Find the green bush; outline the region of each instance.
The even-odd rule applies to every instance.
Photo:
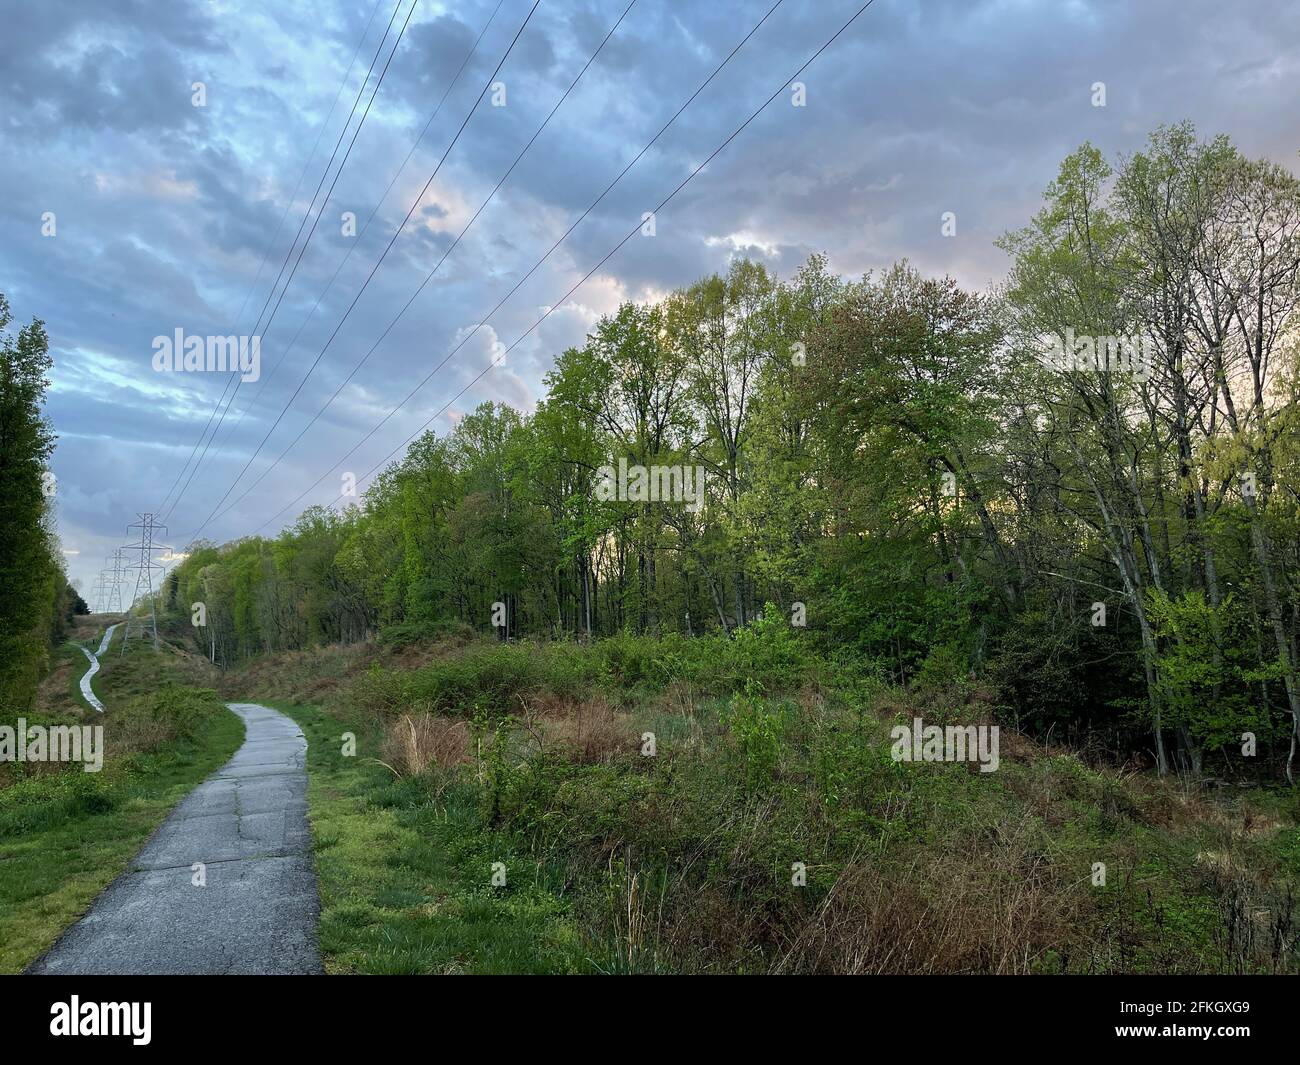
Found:
[[[421,642],[430,642],[451,637],[465,639],[471,638],[474,634],[473,628],[462,622],[451,619],[439,619],[428,621],[409,621],[386,626],[379,631],[378,641],[381,645],[398,648]]]
[[[410,672],[396,672],[374,665],[354,686],[353,695],[364,708],[383,712],[400,711],[413,707],[438,712],[468,715],[477,707],[503,713],[519,710],[521,696],[530,692],[548,692],[563,696],[580,696],[600,683],[600,663],[585,649],[573,643],[533,644],[510,644],[480,641],[451,656]]]
[[[809,679],[813,671],[814,658],[807,644],[776,606],[770,602],[765,605],[764,613],[750,625],[736,632],[724,661],[726,665],[724,676],[738,689],[744,688],[752,681],[767,693],[796,688]]]
[[[743,691],[753,681],[766,693],[796,689],[815,675],[815,656],[806,639],[772,603],[768,603],[761,617],[730,635],[714,632],[695,638],[673,633],[662,637],[640,636],[624,633],[597,642],[594,648],[604,675],[621,686],[641,686],[658,690],[676,682],[687,682],[709,694],[728,695]]]
[[[411,672],[388,670],[376,664],[354,684],[352,695],[362,707],[379,712],[404,712],[409,708],[466,715],[476,706],[502,713],[519,711],[522,696],[535,692],[576,699],[602,689],[620,697],[635,689],[658,692],[677,682],[690,683],[703,693],[729,696],[754,685],[765,694],[796,689],[817,674],[812,648],[771,603],[761,617],[732,636],[713,634],[692,638],[676,634],[659,637],[621,633],[588,646],[571,641],[503,643],[485,638],[469,644],[454,654]],[[386,640],[398,640],[413,627],[395,626]]]
[[[148,756],[174,744],[194,741],[214,714],[222,712],[223,704],[214,691],[168,684],[148,695],[124,702],[104,716],[105,767],[98,773],[86,773],[80,764],[71,764],[56,772],[28,772],[9,787],[0,790],[0,836],[52,827],[72,819],[111,812],[118,805],[121,782],[138,769],[141,756]]]
[[[736,694],[731,699],[726,717],[727,726],[739,745],[744,760],[746,784],[752,789],[761,789],[773,781],[781,757],[784,723],[782,717],[768,706],[759,694],[757,685],[751,681],[745,692]]]
[[[106,733],[115,747],[147,752],[171,740],[193,740],[204,721],[222,709],[222,701],[214,690],[191,688],[175,684],[168,684],[151,694],[126,702],[106,718]]]

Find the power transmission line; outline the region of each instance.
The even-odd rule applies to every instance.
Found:
[[[253,491],[256,486],[260,483],[299,442],[361,369],[432,279],[509,177],[568,97],[581,78],[589,68],[637,1],[633,0],[622,13],[546,117],[521,150],[486,198],[475,212],[449,247],[443,252],[438,261],[399,311],[343,381],[338,385],[333,393],[294,438],[258,476],[233,500],[219,514],[211,515],[190,538],[196,537],[210,521],[219,519],[228,513]],[[579,222],[596,206],[630,168],[630,163],[613,183],[609,185],[601,196],[583,215]],[[506,299],[531,275],[531,271],[507,294]],[[564,240],[563,236],[551,249],[552,252]],[[545,257],[534,268],[534,271],[544,261]]]
[[[227,436],[227,444],[234,438],[247,415],[267,391],[279,368],[286,363],[304,329],[313,317],[355,250],[362,242],[372,222],[439,114],[447,98],[478,48],[479,44],[499,12],[504,0],[499,1],[480,31],[420,132],[413,142],[402,163],[396,171],[358,234],[349,244],[347,251],[309,312],[300,324],[282,358],[276,360],[269,374],[260,381],[256,394],[244,408]]]
[[[541,1],[535,0],[503,56],[475,99],[456,133],[407,213],[329,337],[327,341],[253,453],[209,514],[199,526],[199,531],[208,524],[250,467],[332,344],[339,332],[386,258],[411,217],[431,186],[437,174],[467,126],[483,97],[492,85]],[[185,541],[191,542],[198,531]]]
[[[683,102],[669,119],[662,125],[658,131],[582,213],[547,251],[511,289],[483,318],[473,329],[469,331],[443,359],[394,407],[345,455],[337,461],[303,492],[260,526],[258,530],[264,528],[297,503],[313,490],[341,463],[347,460],[363,445],[437,373],[487,322],[532,275],[574,231],[589,214],[595,209],[630,170],[649,150],[700,94],[717,76],[751,37],[761,28],[781,4],[784,0],[777,0],[759,20],[687,99]],[[547,311],[499,357],[498,361],[536,328],[580,286],[629,239],[639,231],[643,223],[639,220],[636,226],[604,259],[565,294],[560,301],[552,303]],[[708,159],[712,159],[757,116],[758,112],[754,112]],[[655,209],[657,211],[670,200],[706,165],[702,163],[694,172]],[[787,80],[758,110],[765,108],[785,87],[792,78]],[[840,32],[862,13],[870,3],[861,8],[842,28]],[[452,402],[484,375],[480,374],[478,378],[454,397]],[[497,363],[493,362],[489,365],[489,369]],[[800,72],[805,68],[801,67]]]
[[[359,38],[351,59],[328,112],[319,126],[313,146],[292,193],[287,200],[276,229],[265,247],[254,279],[247,291],[237,313],[232,321],[236,323],[242,319],[249,300],[256,289],[272,249],[295,202],[320,143],[324,131],[327,127],[354,67],[362,46],[383,0],[376,0],[369,19]],[[227,378],[221,394],[185,463],[178,472],[158,510],[164,509],[193,459],[227,393],[234,374]],[[325,170],[332,162],[332,157]]]
[[[424,431],[462,395],[486,376],[488,372],[502,361],[510,351],[529,335],[632,238],[641,230],[642,222],[638,222],[605,256],[510,345],[414,433],[363,474],[360,481],[370,477]],[[742,132],[871,6],[874,0],[868,0],[791,75],[768,97],[706,158],[691,171],[684,180],[652,210],[655,214],[665,206]],[[423,381],[346,455],[332,466],[306,490],[257,528],[255,532],[265,528],[317,487],[338,465],[349,457],[422,386]],[[345,496],[339,495],[329,505],[334,506]],[[425,378],[426,383],[432,373]]]
[[[262,325],[262,318],[275,292],[275,284],[268,294],[267,300],[254,328],[254,335],[264,334],[269,329],[310,243],[335,187],[347,163],[358,136],[370,112],[372,106],[402,39],[419,0],[413,0],[398,36],[372,91],[363,113],[354,131],[351,139],[318,212],[316,218],[300,248],[294,263],[266,322]],[[179,493],[165,512],[164,518],[168,517],[179,503],[199,469],[216,437],[242,382],[242,375],[237,371],[230,375],[227,385],[233,380],[235,386],[225,407],[217,420],[217,424]],[[357,102],[364,93],[365,84],[369,82],[369,73],[373,71],[374,65],[382,51],[384,43],[387,39],[387,31],[377,50],[370,69],[358,95]],[[404,0],[398,0],[389,24],[390,28]],[[344,126],[335,147],[335,154],[347,131],[348,125]],[[317,196],[329,172],[329,163],[323,175],[316,191]],[[299,228],[299,235],[311,212],[310,206]],[[293,245],[291,245],[285,260],[286,265],[292,254]],[[354,102],[353,115],[358,103]],[[285,269],[282,263],[281,272]],[[313,205],[316,199],[313,195]],[[350,125],[352,115],[348,121]]]

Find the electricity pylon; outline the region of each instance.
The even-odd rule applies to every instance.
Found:
[[[139,521],[128,526],[129,530],[139,530],[140,540],[135,543],[124,545],[124,550],[139,552],[139,560],[128,564],[126,569],[136,571],[135,589],[132,599],[132,606],[138,601],[143,587],[147,590],[150,607],[150,619],[154,648],[158,649],[159,644],[153,574],[155,570],[164,570],[165,566],[152,558],[155,550],[171,550],[157,541],[156,536],[167,531],[166,527],[156,522],[154,513],[139,513]],[[129,611],[120,654],[124,654],[131,630],[131,617]]]
[[[123,548],[117,548],[112,556],[107,556],[105,561],[112,569],[104,571],[109,574],[105,584],[105,596],[104,609],[106,613],[115,605],[117,613],[122,611],[121,588],[126,581],[125,571],[126,565]]]

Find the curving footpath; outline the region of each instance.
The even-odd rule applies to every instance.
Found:
[[[102,714],[105,708],[93,691],[91,684],[91,678],[100,670],[99,656],[104,654],[108,647],[114,631],[122,623],[118,622],[107,628],[97,651],[93,653],[82,645],[76,644],[86,656],[90,663],[90,667],[80,680],[80,689],[91,708]]]
[[[306,740],[298,726],[284,714],[257,704],[228,704],[246,723],[245,741],[230,761],[179,804],[127,869],[29,971],[42,974],[307,974],[321,971],[315,933],[319,908],[306,814]]]

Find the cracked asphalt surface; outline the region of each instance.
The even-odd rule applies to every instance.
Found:
[[[230,761],[180,803],[119,878],[97,898],[87,913],[28,971],[38,974],[305,974],[321,972],[316,937],[319,906],[306,814],[306,739],[291,718],[257,704],[232,703],[227,705],[245,721],[246,740]],[[206,886],[195,886],[195,862],[205,865]]]

